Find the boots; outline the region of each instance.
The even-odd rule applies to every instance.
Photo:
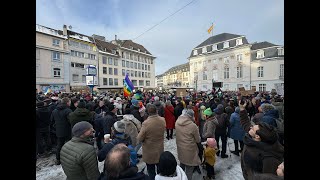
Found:
[[[167,137],[168,141],[170,138],[169,133],[169,129],[166,129],[167,133],[166,139]]]
[[[239,156],[239,151],[235,150],[236,151],[232,151],[230,152],[236,155]]]
[[[173,138],[173,129],[170,129],[170,136],[169,136],[172,140]]]

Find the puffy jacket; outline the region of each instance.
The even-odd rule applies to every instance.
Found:
[[[67,180],[97,180],[100,174],[99,171],[98,167],[98,163],[96,153],[93,144],[94,143],[82,138],[77,137],[73,137],[72,139],[65,144],[63,146],[60,153],[60,157],[61,163],[63,170],[67,177]]]
[[[94,115],[92,111],[91,113],[88,109],[84,108],[75,108],[77,109],[73,112],[69,114],[69,120],[71,125],[71,129],[76,123],[83,121],[86,121],[92,124],[93,116]]]

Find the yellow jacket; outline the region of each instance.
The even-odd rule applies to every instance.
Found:
[[[214,166],[216,159],[216,154],[217,150],[213,148],[209,147],[206,147],[204,151],[204,161],[212,166]]]

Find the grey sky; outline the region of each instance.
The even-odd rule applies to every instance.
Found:
[[[270,0],[266,1],[260,0],[195,0],[195,1],[173,16],[169,18],[153,29],[149,31],[134,41],[142,45],[150,51],[156,58],[156,75],[164,72],[173,66],[186,63],[192,49],[210,37],[212,35],[207,33],[207,29],[214,23],[213,35],[226,32],[241,35],[245,35],[250,43],[254,42],[267,41],[279,45],[284,45],[284,0]],[[63,24],[72,26],[74,31],[89,35],[96,34],[105,36],[108,41],[114,40],[115,33],[120,40],[133,39],[168,16],[187,4],[193,0],[96,0],[92,1],[84,0],[36,0],[36,23],[56,29],[62,29]]]

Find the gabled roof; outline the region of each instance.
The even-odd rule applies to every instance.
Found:
[[[221,33],[223,34],[219,34],[211,37],[206,40],[196,47],[196,48],[208,45],[217,43],[222,42],[227,40],[232,39],[243,36],[241,35],[239,35],[227,33]]]
[[[263,42],[255,43],[252,44],[251,49],[252,50],[262,49],[264,48],[276,46],[279,46],[266,41]]]
[[[99,50],[102,51],[110,53],[112,53],[112,50],[117,50],[117,46],[111,43],[103,41],[96,39],[95,38],[96,45]],[[119,55],[118,51],[117,53],[116,51],[116,55]]]
[[[139,51],[147,54],[151,54],[150,55],[152,54],[143,46],[134,42],[131,40],[121,40],[123,41],[117,40],[117,43],[119,43],[121,47],[128,48],[126,49],[131,49],[132,46],[134,51],[135,49],[137,52],[139,48],[141,50]]]
[[[190,68],[189,62],[187,63],[181,64],[173,67],[166,71],[164,74],[173,72],[174,71],[183,70],[181,69],[187,68],[187,72],[188,70],[189,72]]]

